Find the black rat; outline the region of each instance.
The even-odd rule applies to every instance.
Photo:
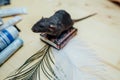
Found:
[[[64,10],[59,10],[55,12],[55,14],[48,18],[43,18],[38,21],[38,22],[33,25],[32,30],[33,32],[38,33],[45,33],[50,36],[55,37],[59,37],[61,33],[67,30],[72,27],[73,27],[73,25],[74,23],[87,18],[92,16],[96,14],[96,13],[85,17],[83,18],[77,19],[75,20],[71,19],[71,17],[69,13]]]

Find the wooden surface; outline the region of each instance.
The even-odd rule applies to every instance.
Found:
[[[115,79],[112,80],[120,80],[120,35],[120,7],[112,3],[107,0],[11,0],[11,5],[2,7],[3,9],[8,8],[19,7],[23,7],[27,8],[28,15],[22,15],[20,16],[24,19],[19,23],[16,25],[21,29],[20,38],[22,38],[24,41],[24,46],[11,57],[5,64],[0,67],[0,80],[2,80],[9,74],[17,68],[22,64],[24,63],[24,61],[41,48],[44,44],[39,39],[39,34],[36,34],[31,31],[31,28],[34,23],[39,20],[42,16],[47,17],[51,16],[56,11],[60,9],[64,9],[69,12],[74,19],[77,18],[83,17],[89,14],[96,13],[94,12],[99,13],[95,16],[80,22],[76,23],[74,26],[79,29],[78,35],[77,36],[86,43],[89,47],[95,51],[98,56],[102,57],[105,62],[105,64],[109,65],[114,68],[109,70],[113,72],[114,73],[110,73],[112,76],[112,74],[116,74]],[[6,21],[10,18],[5,18],[4,21]]]

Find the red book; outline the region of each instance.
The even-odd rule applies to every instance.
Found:
[[[50,45],[59,50],[65,46],[69,41],[71,39],[77,34],[77,29],[72,27],[73,28],[71,28],[65,32],[61,34],[58,38],[48,38],[47,34],[44,33],[40,34],[41,38],[40,39],[44,42]]]

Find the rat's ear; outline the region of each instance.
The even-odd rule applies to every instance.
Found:
[[[51,31],[54,31],[56,28],[56,26],[51,24],[49,27],[50,32]]]
[[[41,19],[44,19],[43,15]]]

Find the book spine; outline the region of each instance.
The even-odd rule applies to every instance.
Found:
[[[1,30],[7,27],[15,25],[17,23],[23,19],[19,16],[15,16],[15,17],[9,20],[4,24],[1,26],[0,25],[0,30]]]
[[[5,17],[14,15],[21,14],[26,14],[27,12],[25,8],[13,8],[9,9],[1,9],[0,12],[0,17]]]
[[[10,26],[12,27],[9,27],[0,31],[0,52],[5,48],[11,43],[18,37],[19,33],[15,27],[14,26]]]
[[[23,44],[23,40],[22,40],[19,38],[16,39],[7,47],[1,52],[0,53],[0,65],[2,65],[14,52],[15,54],[15,50],[16,52]]]

